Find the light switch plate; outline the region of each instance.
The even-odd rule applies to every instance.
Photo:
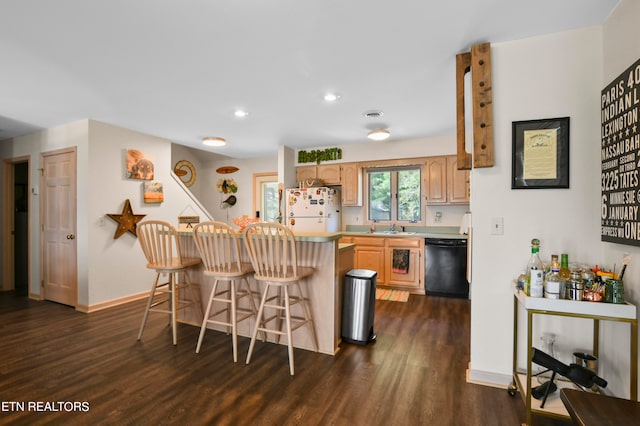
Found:
[[[504,231],[503,226],[503,217],[494,217],[492,218],[491,219],[491,235],[503,235]]]

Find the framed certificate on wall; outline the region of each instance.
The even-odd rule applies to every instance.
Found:
[[[512,122],[512,189],[569,188],[569,117]]]

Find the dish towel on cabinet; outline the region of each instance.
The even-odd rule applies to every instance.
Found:
[[[403,274],[408,274],[409,270],[410,252],[408,249],[393,249],[392,269],[394,273]]]

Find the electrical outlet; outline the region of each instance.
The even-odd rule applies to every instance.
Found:
[[[503,235],[503,218],[501,217],[493,217],[495,218],[491,218],[491,235]]]
[[[441,222],[442,214],[442,213],[438,211],[436,212],[435,213],[434,222],[438,223]]]

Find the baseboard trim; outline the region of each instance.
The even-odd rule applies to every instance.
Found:
[[[467,377],[466,381],[470,383],[493,387],[505,389],[510,385],[513,379],[512,375],[507,375],[477,370],[467,369]]]
[[[90,305],[86,305],[78,304],[75,309],[80,312],[85,313],[91,313],[130,302],[136,300],[147,298],[149,295],[149,290],[144,292],[138,293],[120,298],[115,299]]]
[[[41,294],[30,292],[29,293],[28,298],[34,300],[40,301],[44,300]]]

